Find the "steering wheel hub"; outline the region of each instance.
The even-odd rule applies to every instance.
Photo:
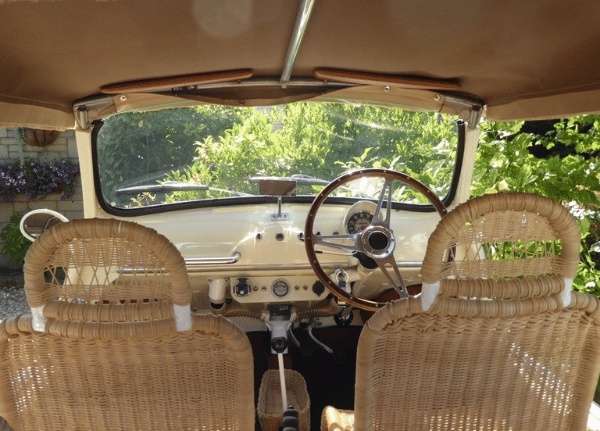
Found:
[[[374,259],[383,259],[393,255],[394,249],[395,251],[396,242],[392,231],[381,226],[369,226],[362,231],[359,235],[360,238],[359,243],[361,246],[362,250],[360,250],[368,256]]]

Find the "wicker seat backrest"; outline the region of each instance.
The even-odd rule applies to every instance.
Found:
[[[45,429],[50,430],[254,430],[253,356],[248,338],[241,330],[224,318],[211,315],[194,317],[190,310],[191,290],[182,256],[166,238],[152,230],[130,222],[114,220],[86,219],[55,226],[36,239],[27,255],[25,267],[26,293],[34,314],[0,322],[0,414],[16,431]],[[43,327],[36,326],[36,319],[42,320]]]
[[[183,314],[188,313],[187,309],[191,300],[191,291],[183,258],[177,249],[169,240],[152,229],[131,222],[109,219],[81,219],[54,226],[35,240],[26,256],[24,270],[26,295],[35,318],[86,321],[136,321],[163,318],[173,318],[178,307],[184,307]],[[35,320],[34,329],[43,330]]]
[[[528,298],[559,299],[566,283],[572,282],[578,268],[579,258],[580,235],[576,221],[567,209],[551,199],[532,194],[518,193],[500,193],[474,199],[459,206],[440,222],[430,238],[422,269],[423,282],[426,289],[439,283],[439,294],[436,299],[469,298],[518,299]],[[570,284],[562,300],[563,304],[570,300]]]
[[[575,220],[562,206],[549,199],[527,194],[498,194],[475,199],[461,205],[442,219],[430,238],[423,266],[424,293],[419,297],[393,302],[376,313],[364,326],[358,349],[355,406],[355,430],[584,430],[600,369],[600,310],[598,298],[569,290],[577,268],[580,237]]]
[[[16,431],[61,430],[254,430],[253,358],[249,340],[242,331],[221,316],[193,316],[191,331],[177,332],[171,320],[135,322],[89,322],[53,320],[48,322],[46,333],[33,332],[29,315],[0,322],[0,414]]]

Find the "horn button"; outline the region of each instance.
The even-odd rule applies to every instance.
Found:
[[[360,240],[359,242],[362,247],[362,251],[370,257],[376,259],[384,259],[392,255],[395,248],[395,239],[392,231],[382,226],[369,226],[360,233]]]

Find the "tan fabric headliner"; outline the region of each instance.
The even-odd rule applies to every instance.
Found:
[[[600,99],[592,96],[600,87],[600,3],[595,0],[571,2],[548,0],[489,2],[468,2],[388,0],[369,2],[362,0],[316,0],[293,71],[293,77],[312,76],[316,68],[328,68],[453,80],[461,85],[461,94],[484,101],[491,119],[555,117],[600,110]],[[98,94],[102,86],[137,80],[250,68],[256,76],[280,76],[300,1],[246,0],[179,0],[171,3],[160,0],[119,0],[104,2],[73,0],[29,2],[0,0],[0,102],[37,107],[22,116],[23,106],[11,113],[0,109],[0,125],[23,123],[65,128],[64,114],[69,113],[75,100]],[[45,110],[56,111],[54,120]],[[67,123],[74,125],[72,115]]]

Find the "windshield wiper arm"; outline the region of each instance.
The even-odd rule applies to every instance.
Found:
[[[209,190],[209,186],[202,184],[194,184],[172,181],[168,181],[163,183],[157,184],[145,185],[123,188],[115,190],[115,194],[118,196],[131,194],[134,195],[146,192],[163,192],[186,191],[200,191]]]
[[[297,185],[323,185],[325,186],[329,184],[329,181],[317,178],[309,175],[303,174],[294,174],[289,177],[271,176],[262,176],[250,177],[249,180],[251,182],[258,182],[262,180],[278,181],[285,182],[295,180]]]
[[[231,190],[216,188],[203,184],[196,184],[173,181],[167,181],[162,183],[145,185],[123,188],[115,190],[115,194],[118,196],[129,195],[135,195],[146,192],[160,193],[160,192],[195,191],[202,191],[211,190],[230,193],[239,196],[254,196],[250,194]]]

